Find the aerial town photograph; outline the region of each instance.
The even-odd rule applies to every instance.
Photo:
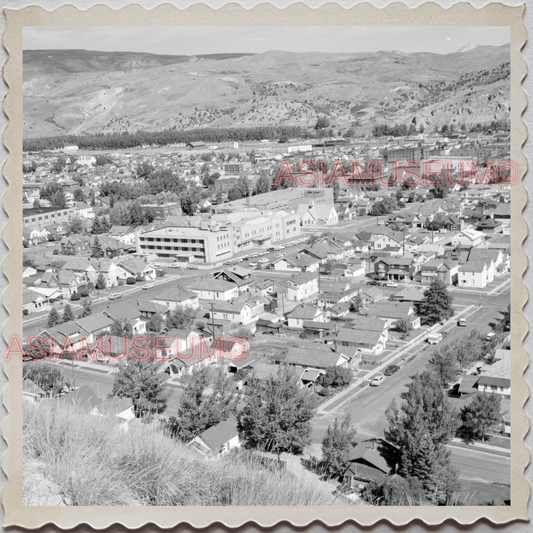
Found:
[[[107,28],[25,27],[23,63],[22,270],[23,334],[23,504],[31,506],[504,506],[511,502],[510,199],[510,37],[508,28],[340,27],[327,33],[312,27],[141,27]]]

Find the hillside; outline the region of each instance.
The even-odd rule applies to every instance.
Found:
[[[139,423],[125,432],[115,426],[113,420],[89,415],[62,401],[44,401],[38,406],[30,401],[24,403],[23,436],[23,492],[25,505],[153,505],[170,506],[193,505],[300,505],[346,505],[350,503],[333,496],[330,486],[305,470],[297,474],[290,472],[276,472],[259,466],[248,459],[227,456],[217,461],[208,460],[182,444],[164,435],[153,425]]]
[[[354,126],[362,131],[370,131],[375,122],[412,123],[430,128],[454,121],[457,125],[491,121],[507,117],[510,105],[509,46],[470,46],[452,54],[382,52],[347,54],[270,51],[260,54],[217,54],[201,56],[170,56],[123,52],[95,52],[80,50],[24,51],[24,138],[68,134],[156,131],[171,128],[188,129],[200,126],[298,125],[313,128],[319,115],[327,115],[334,130],[345,131]]]

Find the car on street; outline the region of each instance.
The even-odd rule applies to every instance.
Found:
[[[367,285],[378,285],[378,281],[374,280],[373,281],[372,279],[367,281]]]
[[[493,339],[496,335],[494,332],[489,332],[486,337],[486,340],[489,341]]]
[[[257,262],[262,263],[268,263],[269,261],[270,260],[266,258],[262,258]]]
[[[382,373],[376,373],[370,384],[372,386],[378,386],[382,384],[385,380],[385,375]]]
[[[187,269],[192,270],[198,270],[198,267],[195,265],[189,264],[187,267]]]
[[[467,322],[466,319],[462,318],[457,321],[457,326],[461,327],[465,327],[467,326]]]
[[[391,281],[390,281],[386,283],[386,286],[389,287],[398,287],[398,283]]]
[[[400,368],[399,366],[392,364],[385,368],[383,374],[386,376],[390,376],[397,372]]]
[[[250,267],[255,268],[259,265],[258,264],[257,262],[250,262],[249,265]]]
[[[170,268],[175,268],[180,269],[181,267],[181,265],[176,263],[172,264],[171,264],[167,267]]]
[[[108,296],[109,301],[110,300],[113,300],[121,298],[123,296],[119,293],[113,293]]]
[[[146,284],[148,285],[144,285],[142,288],[142,290],[152,289],[153,288],[153,284]]]
[[[428,336],[427,340],[429,344],[436,344],[442,341],[443,339],[444,338],[442,333],[430,333]]]

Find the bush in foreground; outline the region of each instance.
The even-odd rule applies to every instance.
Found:
[[[34,404],[24,404],[23,448],[25,459],[37,461],[43,464],[46,478],[57,485],[65,501],[72,505],[94,506],[103,505],[154,505],[169,506],[192,505],[323,505],[347,504],[336,499],[319,480],[297,476],[287,472],[273,472],[256,467],[250,461],[237,456],[227,456],[218,461],[206,460],[191,449],[162,434],[155,425],[139,424],[124,432],[117,428],[112,420],[85,414],[65,401],[41,402],[38,407]]]

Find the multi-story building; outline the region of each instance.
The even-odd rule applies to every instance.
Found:
[[[202,221],[201,227],[165,227],[139,234],[137,241],[137,252],[146,255],[155,255],[162,258],[173,258],[179,262],[190,262],[213,263],[229,259],[233,254],[233,240],[231,231],[221,229],[217,222]]]
[[[41,229],[50,224],[55,223],[64,223],[70,221],[75,215],[75,208],[70,208],[44,207],[38,208],[23,209],[23,229]]]

